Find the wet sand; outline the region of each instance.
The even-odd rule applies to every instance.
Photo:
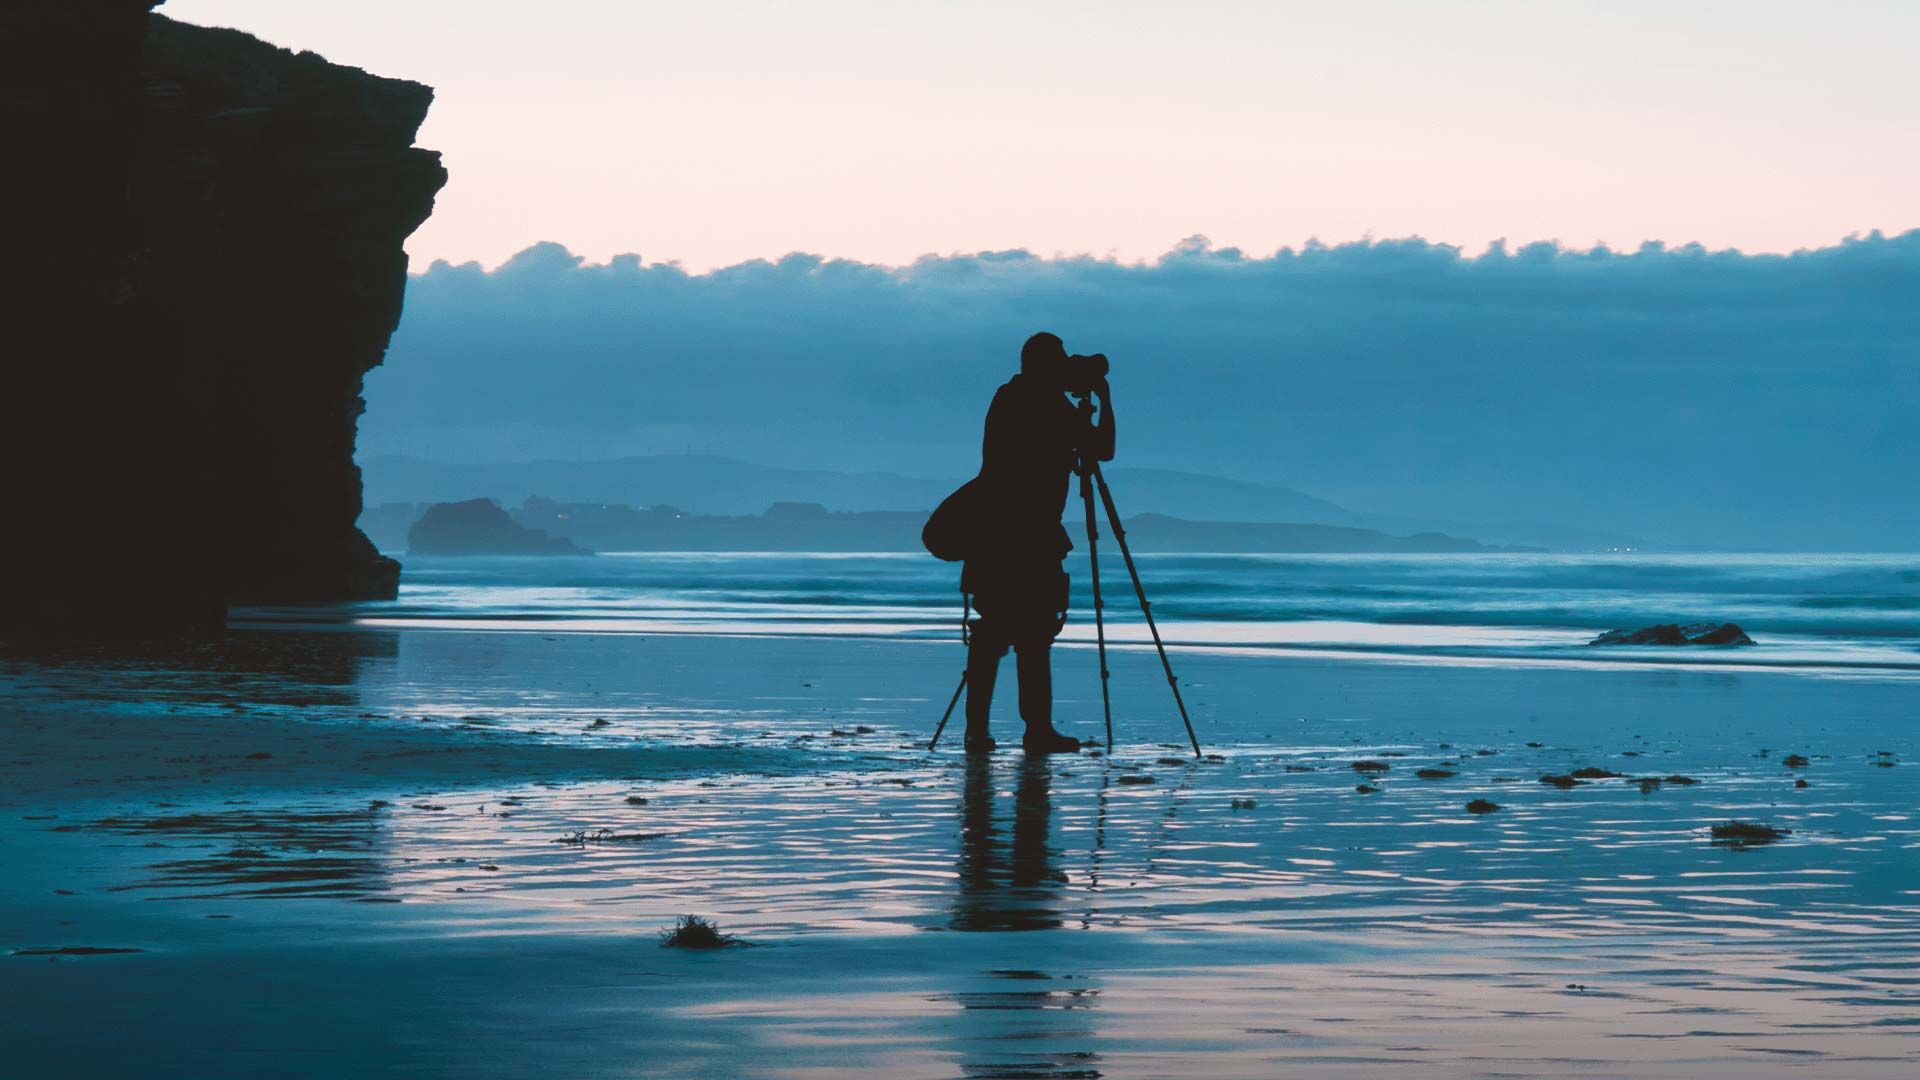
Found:
[[[1196,654],[1176,657],[1209,760],[1193,761],[1150,651],[1114,658],[1119,753],[1031,762],[1009,749],[985,763],[919,750],[959,672],[954,647],[907,641],[418,631],[241,634],[225,649],[6,665],[0,777],[0,947],[0,1035],[10,1076],[300,1076],[1108,1076],[1907,1076],[1920,1064],[1920,749],[1911,681],[1775,673],[1480,666]],[[1087,735],[1099,726],[1092,655],[1067,648],[1057,657],[1062,716]],[[749,946],[692,954],[661,947],[656,933],[686,912],[711,916]],[[1782,841],[1740,848],[1712,842],[1709,826],[1735,817],[1791,830]],[[1538,780],[1587,767],[1625,774],[1561,789]]]

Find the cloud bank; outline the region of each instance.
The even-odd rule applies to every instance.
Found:
[[[1150,264],[1036,256],[1023,251],[926,258],[899,269],[799,254],[695,275],[628,255],[592,266],[553,243],[532,246],[495,270],[439,262],[410,281],[405,317],[383,368],[368,377],[362,454],[409,453],[459,460],[589,457],[695,448],[776,464],[962,476],[976,467],[981,416],[994,387],[1016,368],[1018,344],[1037,328],[1061,333],[1071,349],[1110,354],[1125,461],[1285,483],[1358,509],[1438,517],[1545,520],[1700,545],[1914,550],[1920,546],[1920,509],[1912,493],[1920,452],[1920,229],[1779,256],[1649,244],[1631,252],[1496,245],[1479,257],[1418,239],[1310,246],[1256,258],[1194,238]]]

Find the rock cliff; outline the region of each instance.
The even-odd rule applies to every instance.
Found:
[[[8,290],[9,400],[0,433],[9,503],[42,508],[59,532],[8,524],[0,541],[0,632],[86,632],[220,627],[228,603],[315,601],[392,596],[399,572],[354,526],[362,498],[353,453],[363,374],[381,361],[406,288],[404,240],[427,216],[446,175],[437,154],[411,145],[432,98],[432,89],[281,49],[236,31],[189,26],[149,12],[152,0],[23,0],[0,11],[0,100],[14,157],[4,196],[18,223],[9,255],[22,287]]]

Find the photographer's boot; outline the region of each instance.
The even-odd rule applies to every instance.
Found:
[[[1029,728],[1022,740],[1023,749],[1030,754],[1076,753],[1083,749],[1079,740],[1049,727],[1042,732]]]

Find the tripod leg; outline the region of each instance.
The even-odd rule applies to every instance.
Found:
[[[929,751],[935,749],[947,723],[967,684],[967,673],[963,670],[959,683],[928,745]]]
[[[1108,668],[1105,649],[1103,604],[1099,574],[1097,549],[1098,531],[1093,496],[1092,473],[1090,468],[1081,474],[1081,493],[1085,509],[1092,592],[1096,626],[1107,751],[1111,754],[1113,742]]]
[[[1090,463],[1089,471],[1098,488],[1105,510],[1129,573],[1179,712],[1197,758],[1202,756],[1201,751],[1174,674],[1128,545],[1123,527],[1109,488],[1097,463]]]

